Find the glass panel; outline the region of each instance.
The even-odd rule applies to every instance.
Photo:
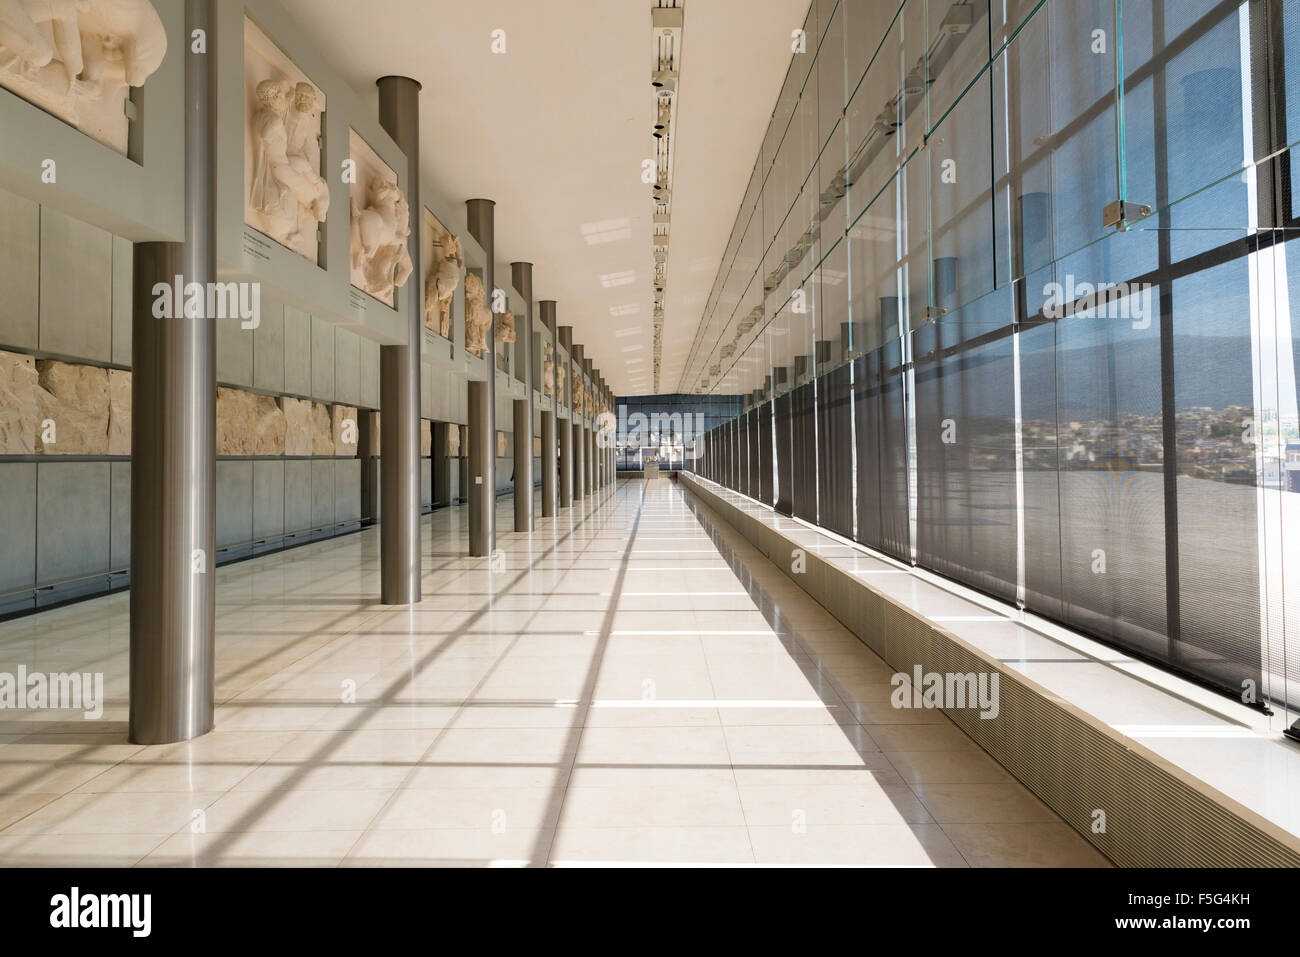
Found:
[[[895,174],[900,164],[918,145],[925,126],[923,62],[925,53],[924,0],[909,0],[891,24],[846,109],[844,124],[847,159],[848,217],[852,219],[868,206]]]
[[[1239,172],[1255,160],[1254,133],[1245,123],[1246,105],[1252,103],[1249,45],[1241,36],[1249,21],[1249,5],[1200,0],[1124,0],[1122,20],[1125,80],[1125,173],[1129,200],[1160,209],[1231,176],[1241,199],[1219,190],[1212,204],[1244,209],[1246,185]],[[1266,101],[1261,97],[1255,107],[1263,112]]]
[[[1005,284],[1085,246],[1110,232],[1103,224],[1103,209],[1119,198],[1115,125],[1115,61],[1112,0],[1049,0],[1037,10],[994,63],[992,72],[993,152],[996,176],[995,229],[997,284]],[[1139,194],[1146,188],[1139,183],[1129,189]],[[1126,109],[1136,108],[1126,99]]]
[[[819,377],[817,384],[817,434],[818,524],[850,539],[854,533],[853,449],[852,426],[852,365],[842,365]]]
[[[816,382],[808,382],[791,392],[792,448],[792,485],[791,494],[794,516],[815,523],[817,519],[817,443],[816,420]]]
[[[770,401],[763,404],[759,410],[757,448],[759,475],[759,486],[758,497],[761,502],[770,506],[774,504],[773,465],[773,421],[774,403]]]
[[[918,528],[917,551],[919,562],[991,594],[1014,602],[1018,593],[1018,522],[1014,340],[1009,330],[1013,312],[1011,290],[1002,290],[955,310],[913,333],[915,369]]]
[[[993,291],[995,280],[993,253],[992,151],[991,130],[988,120],[989,76],[981,77],[955,106],[930,139],[930,199],[933,305],[952,311]]]
[[[931,127],[939,124],[952,106],[972,82],[988,65],[990,58],[989,0],[926,0],[927,7],[928,118]],[[987,124],[987,107],[984,120]]]
[[[775,510],[787,515],[793,515],[793,431],[792,398],[788,392],[777,397],[773,404],[774,410],[775,482]]]

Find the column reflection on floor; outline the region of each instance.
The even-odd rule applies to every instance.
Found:
[[[922,866],[1104,864],[1084,842],[937,712],[891,708],[890,669],[744,541],[664,480],[609,485],[524,534],[500,534],[494,558],[468,558],[467,513],[447,508],[425,517],[423,602],[403,609],[378,604],[379,542],[375,529],[218,570],[217,731],[189,743],[151,748],[130,745],[126,733],[127,596],[120,594],[0,624],[0,672],[103,672],[105,701],[97,721],[71,711],[0,712],[0,865],[331,865],[841,864]],[[500,528],[510,528],[511,501],[502,499]]]

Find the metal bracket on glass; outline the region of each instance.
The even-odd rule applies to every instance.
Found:
[[[935,321],[949,314],[946,308],[938,306],[928,306],[924,308],[923,318],[928,322]]]
[[[949,36],[959,36],[967,34],[974,25],[974,6],[969,3],[957,3],[952,6],[944,17],[940,27],[940,33]]]
[[[1296,741],[1300,741],[1300,720],[1298,720],[1292,725],[1283,731],[1284,735]]]
[[[1152,209],[1149,205],[1133,203],[1121,200],[1117,200],[1103,208],[1103,227],[1108,228],[1126,229],[1129,224],[1134,223],[1151,215]]]

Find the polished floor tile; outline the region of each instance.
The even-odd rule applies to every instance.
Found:
[[[145,748],[127,743],[128,599],[115,595],[0,624],[0,660],[36,670],[102,670],[107,701],[99,722],[60,712],[13,713],[0,726],[0,864],[120,866],[944,866],[1105,864],[1088,845],[938,712],[891,707],[891,669],[740,537],[665,481],[620,483],[522,535],[514,534],[510,499],[499,502],[498,536],[505,567],[467,556],[467,514],[456,508],[424,517],[424,601],[405,609],[379,605],[378,531],[371,530],[218,569],[217,731],[188,743]]]

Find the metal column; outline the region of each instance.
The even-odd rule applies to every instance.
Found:
[[[470,554],[473,558],[491,555],[495,547],[495,470],[496,466],[495,377],[495,323],[489,325],[484,337],[486,346],[484,357],[485,380],[468,382],[469,401],[468,482]],[[467,228],[486,254],[484,285],[490,304],[495,289],[494,202],[486,199],[467,200]]]
[[[540,465],[542,472],[542,517],[554,517],[557,513],[557,482],[558,478],[556,422],[560,391],[555,380],[559,369],[556,330],[556,301],[544,301],[539,304],[541,321],[549,336],[552,347],[553,364],[551,385],[552,409],[541,413],[542,456]],[[545,377],[544,355],[543,351],[542,371]]]
[[[574,500],[585,499],[591,492],[586,480],[586,472],[589,455],[587,449],[583,411],[579,406],[576,391],[573,397],[571,420],[573,424],[574,466]],[[581,383],[584,364],[584,348],[581,344],[573,343],[571,352],[572,374],[576,374]]]
[[[561,508],[571,508],[575,495],[575,451],[573,439],[573,425],[575,418],[572,408],[572,364],[571,360],[572,344],[572,326],[557,326],[557,340],[559,347],[565,350],[566,359],[563,364],[556,363],[557,378],[556,395],[557,403],[564,400],[570,411],[569,418],[560,423],[560,449],[559,502]]]
[[[432,427],[431,473],[432,483],[432,504],[436,508],[453,504],[453,497],[451,493],[451,483],[452,459],[446,454],[450,444],[450,434],[452,429],[459,429],[459,425],[453,423],[435,422]]]
[[[585,490],[588,495],[594,494],[596,489],[595,478],[595,462],[594,417],[590,416],[586,419],[585,434],[584,462]],[[592,364],[590,358],[583,357],[583,368],[586,378],[588,391],[593,395],[594,406],[594,383],[592,377]]]
[[[591,432],[595,446],[595,458],[593,465],[595,476],[594,483],[596,489],[604,489],[604,440],[601,436],[601,427],[603,423],[601,416],[604,411],[604,390],[601,384],[601,371],[597,369],[591,369],[591,390],[595,395],[595,415]]]
[[[534,375],[532,350],[533,340],[533,264],[524,262],[512,262],[512,284],[526,302],[526,314],[522,321],[516,316],[518,350],[521,354],[524,375],[525,399],[515,400],[513,406],[514,450],[514,531],[519,532],[532,532],[535,526],[533,503],[534,473]]]
[[[406,331],[406,345],[382,345],[380,351],[380,491],[381,603],[386,604],[411,604],[421,600],[421,471],[420,362],[423,337],[424,272],[417,266],[406,287],[395,292]],[[380,123],[407,157],[400,184],[409,205],[411,220],[407,244],[412,263],[422,263],[421,249],[423,208],[420,193],[420,83],[408,77],[386,76],[377,81]]]
[[[183,303],[175,303],[172,318],[154,318],[154,283],[208,284],[216,281],[215,231],[216,49],[215,0],[185,0],[185,35],[203,29],[210,43],[205,53],[184,52],[184,243],[136,243],[133,261],[132,343],[133,347],[129,740],[146,746],[186,740],[210,732],[214,722],[215,575],[215,325],[203,305],[197,315],[184,315]]]

